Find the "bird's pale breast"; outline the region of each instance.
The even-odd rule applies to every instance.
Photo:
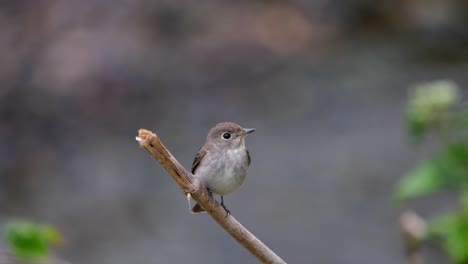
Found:
[[[224,195],[233,192],[241,185],[245,178],[248,165],[247,154],[245,147],[239,147],[239,148],[227,150],[221,154],[215,154],[211,153],[204,157],[196,172],[195,176],[199,177],[202,183],[213,192],[220,195]]]

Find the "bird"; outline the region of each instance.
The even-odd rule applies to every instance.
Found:
[[[219,194],[221,198],[221,205],[229,216],[230,212],[224,204],[224,196],[233,192],[239,188],[245,180],[247,169],[251,162],[250,154],[245,144],[245,137],[256,130],[253,128],[244,128],[235,123],[229,122],[222,122],[211,128],[206,138],[205,144],[200,149],[193,160],[191,172],[194,176],[198,178],[209,193],[212,198],[213,194]],[[192,213],[200,213],[205,210],[197,203],[192,208]]]

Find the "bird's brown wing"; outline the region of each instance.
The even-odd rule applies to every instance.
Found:
[[[191,173],[194,174],[202,159],[205,155],[206,153],[207,152],[202,149],[200,149],[198,153],[196,155],[193,162],[192,166]]]
[[[251,161],[251,159],[249,151],[246,149],[247,158],[247,162],[248,166],[250,165]]]
[[[206,151],[202,149],[200,149],[198,153],[196,155],[193,162],[191,172],[194,175],[197,168],[200,164],[201,160],[202,160],[206,153]],[[200,213],[206,211],[197,203],[193,206],[192,211],[192,213]]]

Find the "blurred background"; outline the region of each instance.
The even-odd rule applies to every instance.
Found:
[[[157,133],[179,161],[188,168],[211,127],[222,121],[232,121],[258,130],[246,140],[253,159],[246,181],[238,191],[225,197],[226,204],[236,218],[289,263],[376,263],[383,264],[406,263],[397,219],[403,209],[391,201],[393,186],[414,163],[427,156],[433,145],[415,148],[407,136],[403,119],[409,84],[439,79],[452,79],[463,87],[468,78],[468,3],[462,0],[424,0],[218,1],[98,0],[86,1],[58,0],[17,0],[0,2],[0,229],[11,218],[24,218],[51,224],[61,229],[66,244],[56,254],[73,263],[257,263],[256,259],[241,247],[208,216],[190,214],[186,199],[171,178],[135,141],[138,129],[145,128]],[[444,196],[415,202],[423,216],[448,207],[451,197]],[[446,263],[446,259],[435,252],[425,263]]]

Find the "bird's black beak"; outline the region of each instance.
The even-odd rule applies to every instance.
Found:
[[[243,135],[244,133],[244,135],[249,134],[255,131],[255,129],[253,128],[245,128],[243,129],[244,131]]]

